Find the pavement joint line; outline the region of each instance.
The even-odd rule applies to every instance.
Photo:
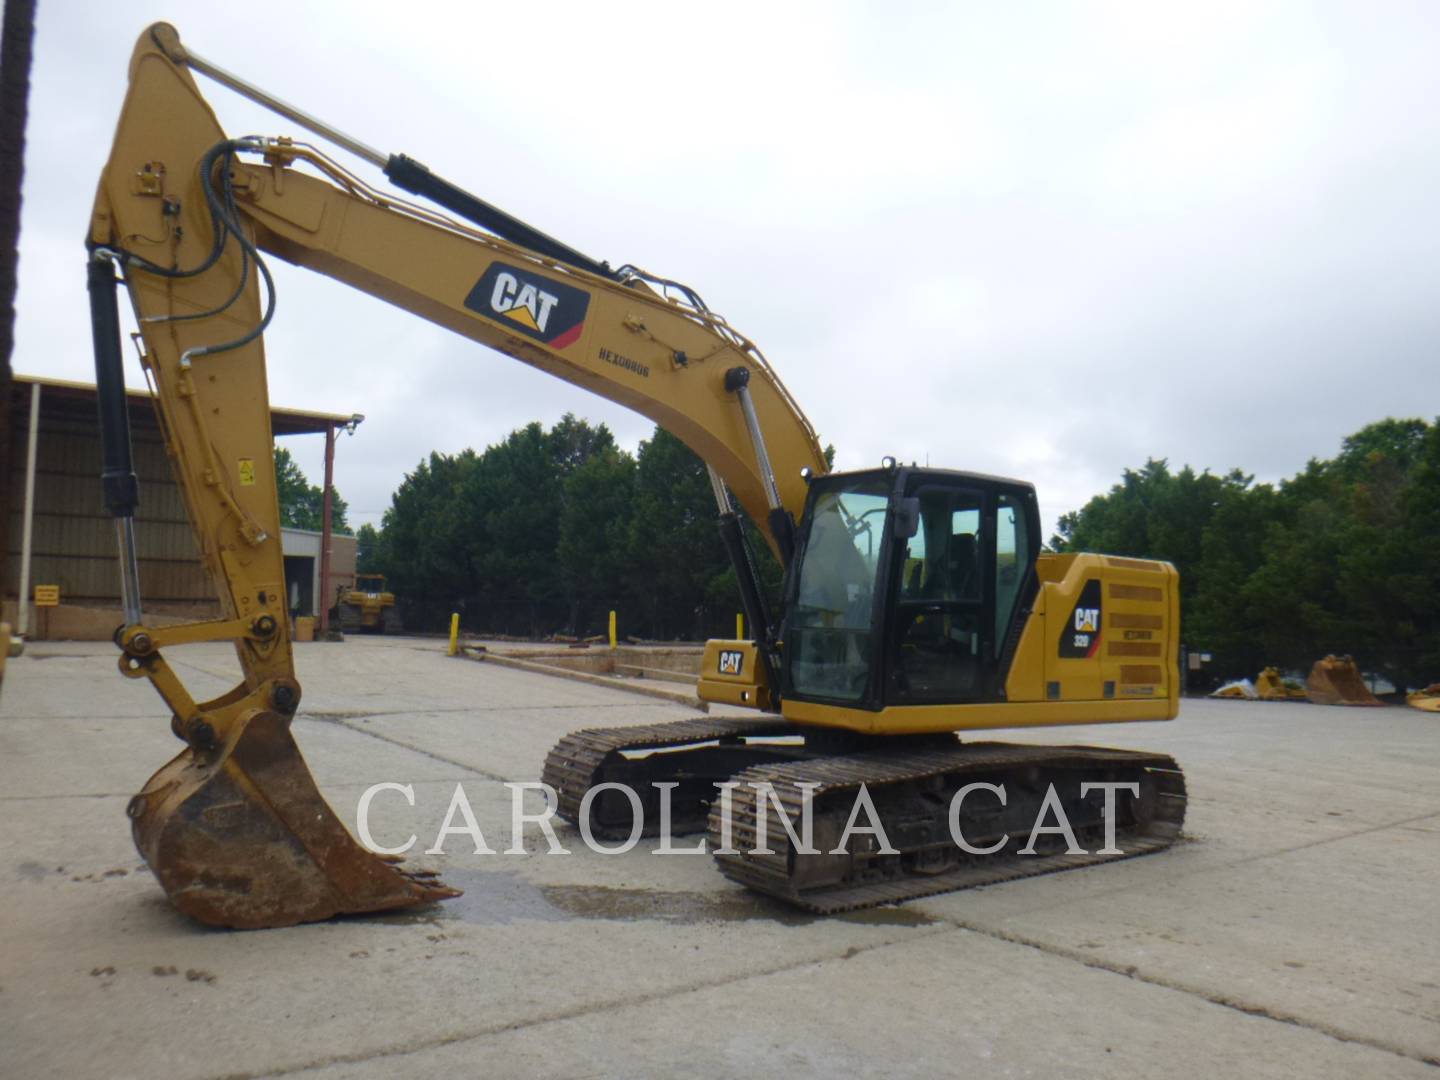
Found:
[[[995,940],[1032,949],[1046,955],[1075,962],[1085,967],[1117,975],[1152,986],[1195,997],[1215,1005],[1253,1017],[1284,1024],[1313,1032],[1339,1042],[1363,1046],[1440,1069],[1440,1056],[1434,1056],[1392,1045],[1373,1038],[1262,1005],[1248,1002],[1199,987],[1141,972],[1137,965],[1119,964],[1015,933],[954,919],[943,919],[957,929],[967,930]]]
[[[347,1064],[359,1064],[385,1058],[406,1056],[487,1037],[566,1021],[626,1008],[636,1007],[691,994],[800,970],[839,960],[847,960],[861,954],[926,937],[952,933],[966,928],[943,922],[932,928],[907,927],[906,936],[864,945],[852,945],[841,951],[757,970],[749,970],[724,977],[700,981],[683,986],[655,990],[589,1004],[578,1004],[529,1019],[486,1025],[477,1029],[417,1040],[371,1051],[335,1055],[268,1071],[215,1074],[210,1080],[264,1080]]]
[[[655,709],[674,708],[674,703],[660,701],[650,701],[641,703],[617,702],[597,705],[588,703],[544,705],[473,705],[461,707],[414,708],[372,711],[361,709],[326,709],[302,710],[296,715],[300,718],[335,719],[354,719],[376,717],[499,712],[507,713],[539,711],[625,709],[636,707]],[[50,719],[47,717],[34,717],[25,719]]]
[[[465,766],[459,766],[466,770],[464,775],[409,780],[408,782],[415,785],[462,783],[467,780],[474,778],[476,771]],[[370,781],[348,781],[350,782],[328,783],[323,785],[324,790],[337,791],[369,788],[374,783]]]
[[[296,719],[310,719],[327,722],[343,721],[353,719],[367,719],[381,717],[450,714],[459,714],[476,711],[467,707],[456,707],[452,708],[388,710],[374,711],[363,710],[327,709],[302,710],[296,714]]]
[[[1323,837],[1271,852],[1261,852],[1239,858],[1229,863],[1223,864],[1223,868],[1228,868],[1262,860],[1286,855],[1333,843],[1341,842],[1361,836],[1393,829],[1401,829],[1419,822],[1440,818],[1440,809],[1391,822],[1371,826],[1331,837]]]
[[[157,719],[154,713],[113,715],[101,715],[88,713],[83,715],[50,714],[46,715],[22,715],[0,714],[0,721],[8,722],[17,721],[53,723],[59,721],[75,720],[90,721],[149,721]]]
[[[75,799],[99,799],[120,798],[129,799],[133,793],[123,792],[75,792],[68,793],[37,795],[0,795],[0,802],[37,801]],[[474,777],[476,771],[465,766],[458,766],[466,771],[463,775],[421,779],[410,781],[415,784],[440,784],[459,783]],[[372,784],[367,781],[350,781],[348,782],[317,784],[327,791],[337,791],[368,788]]]
[[[572,710],[653,709],[675,708],[672,703],[660,701],[639,702],[641,703],[620,702],[601,704],[578,704],[446,707],[375,711],[355,710],[301,710],[296,717],[300,719],[332,720],[338,717],[355,718],[501,712],[508,714],[519,712]],[[0,713],[0,721],[48,722],[71,720],[100,721],[141,721],[158,719],[155,713],[111,715],[88,714],[71,716],[53,714],[37,715]]]
[[[502,783],[507,782],[505,777],[434,752],[350,723],[344,717],[323,717],[317,714],[311,714],[311,719],[317,719],[407,750],[453,766],[482,777]]]
[[[85,799],[130,798],[132,793],[86,793],[75,793],[52,794],[38,795],[0,795],[0,802],[36,801],[74,799]]]

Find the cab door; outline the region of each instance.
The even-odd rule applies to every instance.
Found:
[[[977,485],[946,483],[943,479],[921,474],[905,494],[919,501],[919,520],[915,535],[898,541],[890,595],[895,598],[887,631],[886,704],[944,703],[985,700],[991,685],[995,652],[994,500],[992,493]]]
[[[921,474],[911,476],[905,493],[919,503],[919,523],[912,538],[897,539],[888,592],[893,599],[885,636],[885,704],[935,704],[1000,700],[1017,630],[1033,591],[1039,520],[1032,492],[1018,487],[986,484],[982,478]]]

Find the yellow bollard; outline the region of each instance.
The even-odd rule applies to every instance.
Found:
[[[447,655],[453,657],[458,655],[459,613],[452,613],[450,627],[449,642]]]
[[[611,649],[615,649],[618,643],[617,634],[617,625],[616,612],[612,609],[609,613],[609,644]]]
[[[736,613],[736,629],[735,636],[737,640],[744,640],[744,617],[742,613]]]

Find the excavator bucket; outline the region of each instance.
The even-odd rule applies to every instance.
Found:
[[[1306,693],[1312,703],[1330,705],[1378,706],[1384,705],[1367,687],[1352,657],[1338,657],[1331,655],[1315,663],[1307,680]]]
[[[1304,701],[1308,699],[1305,689],[1296,683],[1284,679],[1275,667],[1266,667],[1258,676],[1255,683],[1255,689],[1259,699],[1267,701]]]
[[[1246,678],[1227,683],[1208,695],[1213,698],[1245,700],[1254,700],[1257,696],[1255,687]]]
[[[257,710],[235,725],[236,733],[213,751],[189,747],[157,772],[127,807],[137,848],[178,910],[209,925],[240,929],[273,928],[326,919],[339,914],[383,911],[461,895],[424,871],[407,871],[358,845],[321,796],[290,733],[288,719],[268,710]]]
[[[1440,683],[1433,683],[1422,690],[1414,691],[1407,695],[1407,704],[1415,708],[1430,712],[1440,713]]]

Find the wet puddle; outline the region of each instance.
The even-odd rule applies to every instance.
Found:
[[[535,885],[517,874],[493,871],[466,874],[450,872],[445,875],[446,883],[465,890],[464,895],[420,910],[368,917],[377,923],[441,925],[449,920],[481,925],[503,925],[519,920],[556,922],[586,919],[680,923],[764,921],[787,926],[802,926],[823,921],[875,926],[913,927],[933,924],[934,920],[917,910],[888,906],[830,916],[819,916],[798,910],[758,894],[742,892],[704,893],[578,885]]]

